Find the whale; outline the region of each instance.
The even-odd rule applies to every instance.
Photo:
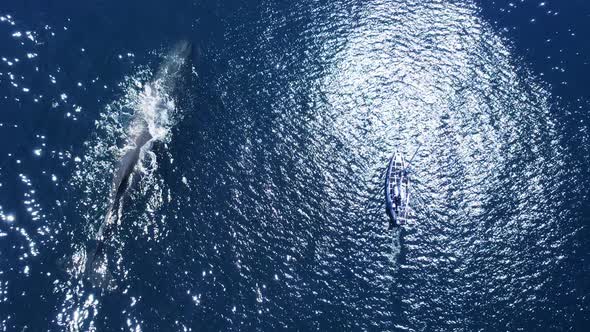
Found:
[[[149,122],[142,114],[147,113],[136,110],[130,126],[127,145],[116,164],[112,179],[112,183],[110,187],[109,202],[104,218],[97,231],[94,239],[95,245],[93,250],[88,252],[85,270],[86,277],[94,284],[109,285],[110,275],[105,269],[107,242],[114,236],[123,215],[124,202],[142,175],[138,170],[138,165],[146,153],[150,151],[156,135],[152,134]],[[145,98],[154,102],[148,105],[144,105],[139,107],[151,107],[151,114],[158,115],[167,111],[170,106],[163,97],[174,93],[178,81],[182,80],[183,70],[188,64],[192,49],[191,43],[182,40],[170,51],[156,73],[154,79],[145,86]]]

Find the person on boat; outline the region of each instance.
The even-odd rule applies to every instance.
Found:
[[[397,211],[388,209],[387,210],[386,212],[389,217],[389,225],[388,229],[390,230],[395,226],[397,225]]]
[[[399,194],[394,196],[394,203],[393,201],[395,208],[396,214],[400,213],[399,212],[399,207],[401,204],[401,197]]]

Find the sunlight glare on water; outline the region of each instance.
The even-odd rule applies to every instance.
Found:
[[[0,80],[2,105],[7,108],[0,123],[0,133],[8,144],[0,145],[0,314],[0,330],[136,331],[365,330],[447,331],[452,330],[558,330],[581,326],[588,316],[585,260],[588,186],[588,117],[559,97],[539,73],[530,68],[511,39],[519,30],[499,32],[485,16],[479,2],[426,0],[302,1],[290,3],[256,2],[141,4],[141,10],[130,12],[136,2],[62,7],[27,22],[30,9],[0,13]],[[141,153],[134,175],[138,176],[125,197],[116,229],[106,240],[105,258],[86,270],[112,198],[113,179],[121,159],[147,126],[151,139]],[[388,232],[383,190],[386,164],[396,150],[412,159],[411,223]],[[180,59],[189,51],[189,69],[180,71]]]

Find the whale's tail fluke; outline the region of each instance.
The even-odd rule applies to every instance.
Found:
[[[95,240],[91,241],[86,251],[84,269],[83,274],[84,278],[94,286],[103,289],[108,289],[115,286],[114,279],[108,265],[109,265],[108,254],[108,243],[107,241],[113,237],[118,217],[120,217],[117,210],[121,204],[117,204],[113,207],[116,209],[108,212],[106,217],[98,232]]]
[[[65,273],[78,279],[88,282],[94,287],[103,290],[113,290],[116,286],[115,280],[108,265],[109,262],[106,242],[97,240],[92,240],[88,243],[86,248],[78,248],[72,256],[61,257],[56,260],[57,266]]]
[[[95,287],[102,289],[111,289],[115,287],[115,280],[109,267],[109,260],[107,255],[106,246],[104,241],[97,240],[95,244],[94,243],[95,248],[88,251],[83,277]]]

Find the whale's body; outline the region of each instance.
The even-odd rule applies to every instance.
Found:
[[[96,236],[97,245],[88,267],[92,268],[95,264],[97,258],[103,254],[105,244],[105,240],[111,237],[114,230],[120,223],[120,217],[122,212],[123,202],[128,193],[128,190],[133,182],[139,175],[135,170],[140,158],[143,148],[149,148],[149,144],[153,137],[149,132],[147,126],[144,126],[139,134],[134,140],[134,144],[121,158],[113,179],[112,191],[110,200],[110,204],[103,222],[100,227]]]
[[[131,129],[133,129],[126,149],[118,162],[113,177],[109,199],[109,205],[104,218],[95,237],[97,247],[89,254],[85,270],[86,274],[93,283],[105,283],[104,269],[100,266],[103,262],[106,255],[106,243],[113,235],[121,221],[124,200],[128,195],[133,183],[137,181],[140,174],[136,169],[143,155],[151,149],[152,144],[155,139],[151,132],[147,119],[141,116],[141,110],[136,110]],[[150,113],[157,117],[163,112],[167,111],[170,106],[163,98],[172,94],[178,80],[182,74],[182,70],[186,64],[191,52],[191,44],[184,41],[177,44],[168,55],[165,61],[160,67],[153,81],[146,85],[146,98],[154,102],[147,106],[151,108]],[[102,276],[97,276],[98,270],[104,271]]]

